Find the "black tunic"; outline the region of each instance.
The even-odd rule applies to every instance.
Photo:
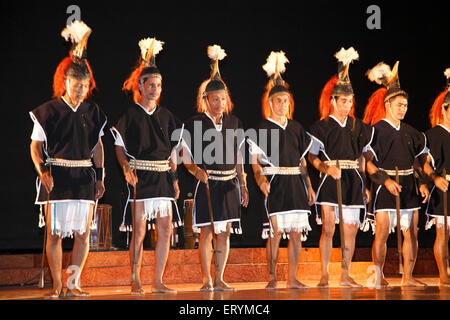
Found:
[[[215,170],[226,171],[235,169],[236,167],[239,148],[243,148],[243,127],[240,120],[232,114],[223,114],[221,131],[217,130],[212,120],[204,112],[193,117],[186,122],[185,132],[188,136],[183,138],[192,156],[195,163],[202,169],[205,164],[207,170]],[[237,177],[224,181],[208,180],[210,191],[214,222],[232,222],[232,233],[241,233],[240,219],[241,215],[241,207],[240,187]],[[210,221],[208,205],[206,194],[206,185],[199,181],[197,184],[194,197],[193,220],[193,227],[197,228],[210,225]],[[242,134],[238,134],[239,128]]]
[[[139,160],[149,160],[156,161],[169,159],[172,151],[178,144],[180,140],[183,124],[165,107],[157,106],[151,116],[141,105],[133,104],[127,107],[127,108],[111,131],[116,140],[119,133],[124,144],[126,153],[129,158]],[[162,172],[141,170],[137,170],[138,182],[136,188],[136,200],[144,200],[162,198],[172,201],[176,208],[177,215],[173,214],[173,222],[177,227],[180,220],[174,197],[175,193],[169,172]],[[125,224],[130,226],[131,220],[127,217]],[[133,191],[133,187],[127,184],[129,189],[129,195]],[[134,201],[129,197],[128,202]]]
[[[106,123],[106,116],[100,109],[97,104],[91,101],[83,101],[75,111],[61,98],[48,101],[30,112],[31,119],[42,128],[45,134],[44,152],[47,157],[64,159],[69,160],[82,160],[91,159],[93,151],[99,141],[101,131]],[[52,166],[52,174],[54,182],[54,187],[50,195],[50,201],[75,200],[82,200],[95,201],[95,172],[92,167],[86,167],[74,168],[58,166]],[[47,195],[45,188],[41,184],[35,204],[42,204],[46,203]]]
[[[344,127],[333,117],[329,117],[317,122],[311,126],[309,131],[313,138],[321,144],[319,158],[321,161],[334,160],[356,160],[360,158],[365,148],[369,146],[373,135],[373,129],[364,123],[359,119],[347,117]],[[364,184],[363,180],[357,169],[346,169],[341,171],[342,199],[342,206],[352,208],[365,208],[363,196]],[[338,206],[336,180],[326,175],[322,177],[316,196],[316,205],[325,205]],[[322,216],[319,210],[316,209],[318,217]]]
[[[400,170],[412,169],[415,158],[427,151],[425,135],[406,123],[401,122],[399,130],[386,120],[383,119],[374,125],[375,131],[374,137],[371,146],[375,157],[372,162],[380,169],[395,170],[396,165]],[[416,182],[413,174],[399,177],[399,182],[402,187],[402,191],[400,194],[400,209],[416,210],[420,209],[420,202]],[[376,183],[372,189],[372,199],[370,212],[373,213],[379,211],[391,211],[396,210],[395,200],[395,196],[388,191],[384,185],[378,185]],[[395,175],[390,177],[395,180]]]
[[[431,158],[431,164],[436,173],[437,174],[442,176],[444,167],[446,169],[447,175],[450,175],[450,132],[444,126],[438,125],[425,132],[428,140],[429,154]],[[443,216],[444,211],[443,200],[443,192],[434,186],[433,186],[427,208],[426,214]],[[450,199],[449,192],[447,192],[447,203],[450,203]]]
[[[275,167],[299,167],[301,159],[305,156],[312,144],[312,139],[306,132],[300,123],[294,120],[288,120],[285,130],[272,121],[265,119],[258,126],[258,131],[265,130],[267,133],[267,143],[258,140],[258,145],[264,152],[266,156],[272,158],[278,156],[279,163],[270,163]],[[310,209],[307,196],[306,182],[302,179],[301,175],[281,175],[268,175],[267,178],[271,185],[271,189],[267,201],[267,209],[270,216],[289,212],[290,211],[302,211],[310,213]],[[262,167],[271,166],[262,162]],[[273,141],[272,135],[277,139]],[[274,154],[278,152],[278,155]]]

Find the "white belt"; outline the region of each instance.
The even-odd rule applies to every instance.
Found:
[[[231,169],[233,170],[207,170],[207,172],[209,175],[208,179],[218,181],[227,181],[232,179],[236,177],[237,175],[236,169]]]
[[[329,166],[337,166],[337,161],[339,161],[339,167],[342,169],[357,169],[359,168],[359,164],[358,160],[330,160],[328,161],[324,161],[325,164]]]
[[[147,160],[135,160],[133,159],[129,161],[129,163],[130,167],[134,169],[148,171],[165,172],[170,170],[169,161],[167,160],[159,160],[155,161]],[[135,161],[136,163],[136,169],[135,166]]]
[[[268,175],[274,175],[278,174],[279,175],[298,175],[302,172],[300,172],[300,168],[298,166],[296,167],[263,167],[262,170],[263,174]]]
[[[52,166],[71,167],[92,167],[93,165],[91,159],[81,160],[74,160],[55,158],[46,158],[46,163]]]
[[[412,168],[408,169],[402,170],[398,170],[398,175],[401,176],[406,176],[410,175],[414,173],[414,169]],[[396,170],[393,170],[379,169],[384,171],[390,176],[396,176]]]

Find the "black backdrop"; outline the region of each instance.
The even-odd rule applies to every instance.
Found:
[[[127,99],[120,88],[138,59],[138,40],[151,35],[165,42],[164,48],[157,58],[157,63],[164,76],[161,104],[168,107],[183,121],[195,113],[195,98],[198,85],[209,76],[209,61],[205,52],[208,45],[219,44],[226,50],[227,56],[220,66],[222,76],[230,88],[236,114],[247,127],[253,127],[260,119],[260,101],[267,78],[261,67],[271,50],[284,50],[290,62],[283,78],[290,84],[296,103],[294,118],[307,127],[318,118],[318,100],[322,87],[336,71],[337,64],[333,54],[342,47],[354,46],[360,55],[360,60],[352,64],[350,73],[356,96],[356,114],[361,117],[368,97],[378,87],[367,80],[364,72],[382,60],[392,66],[399,59],[401,85],[410,95],[410,107],[405,120],[420,130],[429,128],[427,113],[434,99],[444,86],[443,70],[450,66],[448,36],[449,27],[448,6],[440,2],[421,3],[408,1],[391,3],[355,1],[271,2],[220,2],[132,1],[42,1],[25,2],[1,1],[1,120],[2,146],[0,230],[0,252],[34,251],[41,248],[43,232],[38,226],[38,208],[34,205],[36,176],[29,154],[29,146],[32,123],[27,112],[51,98],[53,73],[60,60],[68,54],[69,46],[60,35],[68,17],[66,10],[69,5],[79,5],[81,17],[93,30],[88,45],[88,54],[98,86],[94,99],[108,115],[109,126],[116,122]],[[113,244],[118,247],[125,246],[126,236],[118,231],[121,219],[125,185],[114,156],[113,139],[108,131],[104,139],[107,174],[105,195],[101,202],[113,205]],[[246,167],[249,174],[250,203],[248,208],[243,210],[243,236],[232,236],[232,247],[262,246],[260,221],[263,214],[262,198],[253,181],[251,167]],[[366,22],[370,15],[365,12],[372,3],[381,8],[381,30],[368,30]],[[421,211],[419,246],[432,247],[434,230],[423,232],[425,219]],[[180,168],[181,199],[193,191],[193,180]],[[304,246],[317,247],[321,231],[311,215],[312,230]],[[373,239],[372,233],[359,232],[356,246],[369,247]],[[312,177],[316,177],[316,172],[310,168]]]

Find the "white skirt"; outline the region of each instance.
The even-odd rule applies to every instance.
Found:
[[[360,212],[361,208],[357,208],[344,206],[342,207],[343,215],[343,219],[345,224],[353,225],[357,225],[359,226],[361,225],[360,218]],[[335,224],[339,224],[339,210],[338,206],[334,206],[335,216]],[[318,225],[322,225],[322,219],[318,217],[318,214],[316,217],[316,222]]]
[[[61,238],[73,237],[73,233],[76,232],[81,235],[85,233],[89,225],[90,228],[90,221],[88,221],[91,202],[80,200],[69,200],[71,201],[51,202],[50,204],[48,213],[50,221],[51,234],[59,236]],[[41,212],[39,227],[43,227],[45,223]]]
[[[438,228],[444,228],[445,225],[444,220],[444,216],[436,215],[427,215],[428,218],[425,226],[425,230],[427,230],[431,229],[432,226],[436,224]],[[447,216],[447,230],[450,235],[450,216]]]
[[[308,232],[312,230],[309,223],[309,212],[303,211],[291,211],[288,213],[279,213],[275,215],[270,215],[276,217],[277,221],[277,233],[282,234],[283,239],[289,238],[289,233],[292,232],[302,233],[301,241],[306,241]],[[263,228],[262,237],[263,239],[267,239],[269,234],[269,228]]]

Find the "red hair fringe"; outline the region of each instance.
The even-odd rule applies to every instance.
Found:
[[[448,91],[446,90],[442,92],[441,92],[437,98],[435,100],[429,113],[429,117],[432,128],[433,127],[443,122],[442,106]]]
[[[272,111],[269,102],[269,94],[271,90],[274,86],[272,80],[269,80],[266,86],[266,90],[262,98],[262,115],[264,119],[266,119],[270,117],[272,113]],[[290,93],[286,93],[289,95],[289,108],[286,117],[287,119],[291,120],[293,119],[294,107],[294,101],[292,93],[288,92]],[[285,81],[285,87],[289,89],[289,86]]]
[[[70,52],[70,56],[64,58],[57,67],[54,75],[53,82],[53,98],[60,98],[64,95],[66,91],[65,82],[65,74],[67,69],[72,62],[71,56],[73,52]],[[89,90],[87,96],[91,96],[93,90],[96,86],[92,70],[88,61],[86,60],[86,64],[90,74],[90,83]]]
[[[338,80],[338,76],[336,75],[335,75],[328,81],[322,90],[319,102],[319,106],[320,120],[326,119],[333,111],[333,106],[331,102],[331,93]],[[348,116],[352,117],[354,121],[355,119],[354,113],[355,107],[355,103],[353,100],[353,104],[349,113]]]
[[[374,92],[369,99],[364,113],[363,122],[370,125],[374,125],[385,117],[386,112],[384,102],[384,100],[387,90],[386,88],[380,88]]]

